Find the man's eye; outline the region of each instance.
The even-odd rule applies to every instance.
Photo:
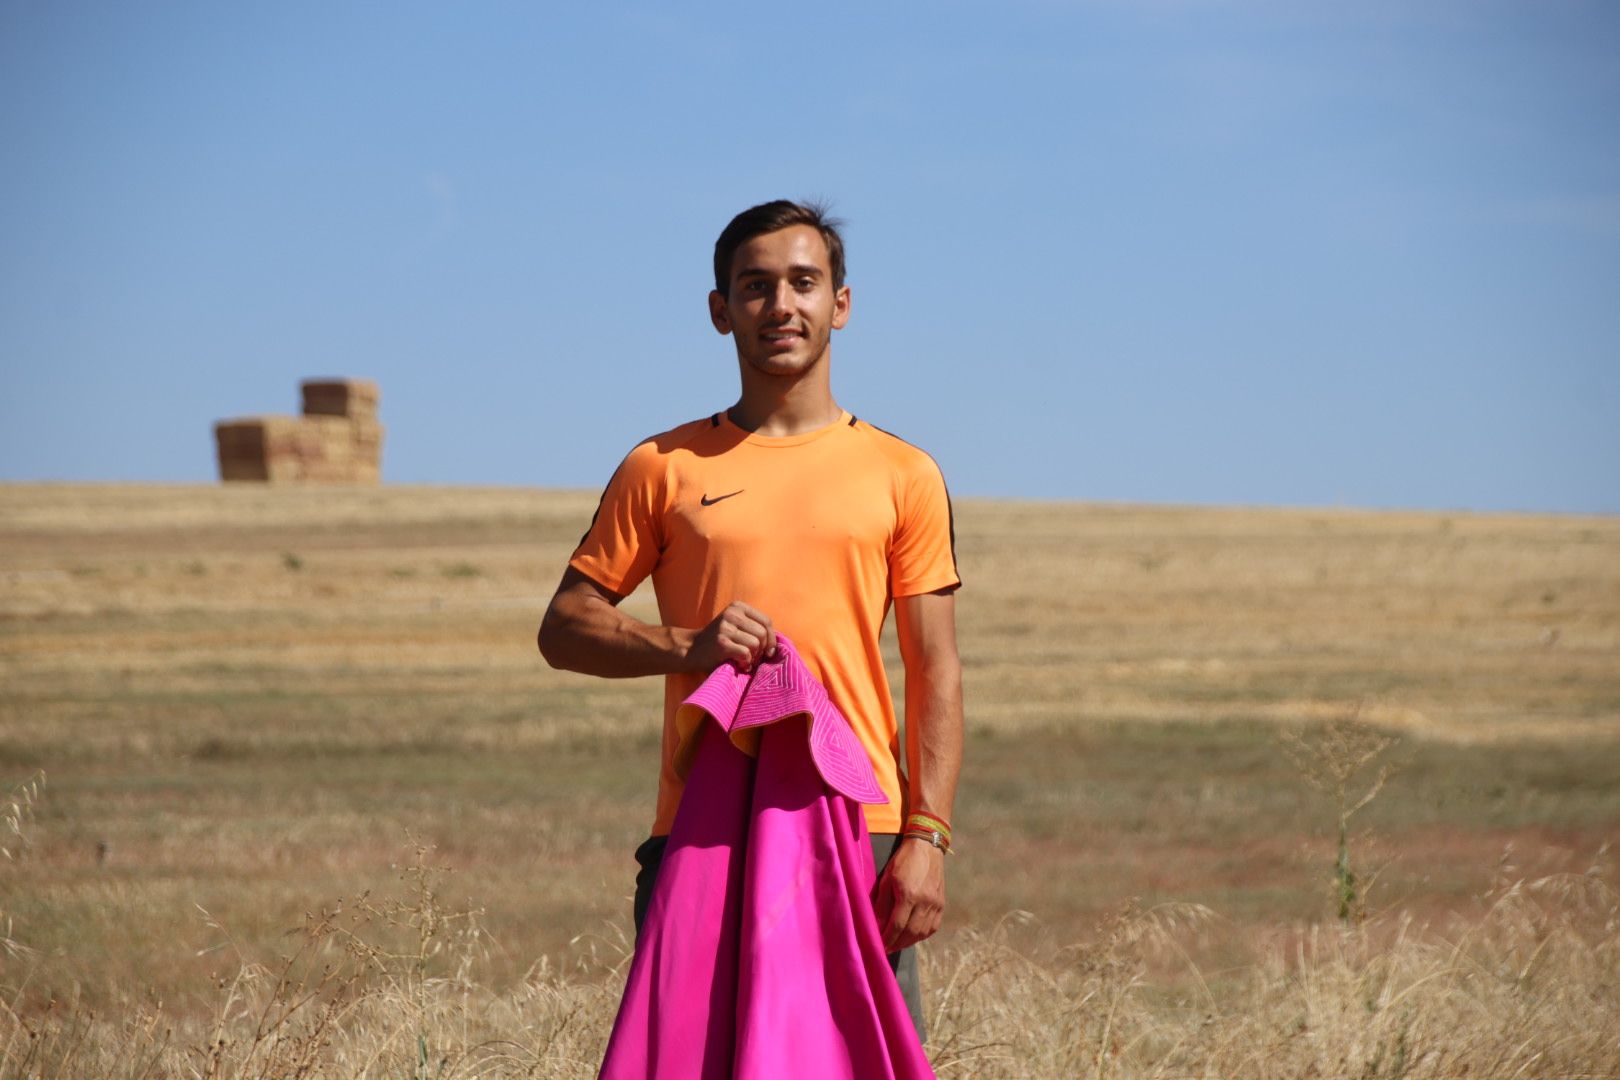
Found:
[[[795,287],[801,291],[807,291],[815,287],[815,279],[811,278],[799,278],[795,283]]]

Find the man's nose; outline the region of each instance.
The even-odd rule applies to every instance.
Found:
[[[792,301],[793,293],[791,282],[783,281],[777,284],[772,291],[770,299],[770,309],[772,313],[790,313],[793,309]]]

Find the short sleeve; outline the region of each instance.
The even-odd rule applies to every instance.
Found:
[[[954,519],[948,492],[941,472],[933,459],[920,452],[902,477],[895,538],[890,553],[891,594],[895,597],[918,595],[961,585],[955,557]]]
[[[663,460],[651,441],[638,445],[619,465],[604,491],[592,520],[568,564],[613,592],[628,596],[654,569],[663,546],[660,518],[664,487]]]

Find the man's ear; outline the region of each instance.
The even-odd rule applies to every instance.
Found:
[[[718,333],[725,335],[730,334],[732,329],[725,298],[718,290],[714,290],[709,293],[708,299],[711,321]]]
[[[835,305],[831,325],[834,330],[842,330],[849,319],[852,294],[849,286],[845,285],[839,288],[835,295]]]

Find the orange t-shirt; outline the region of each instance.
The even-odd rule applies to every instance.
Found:
[[[628,595],[650,574],[663,624],[693,629],[705,627],[732,601],[742,600],[765,613],[794,643],[807,666],[851,724],[873,763],[889,804],[865,807],[869,831],[898,832],[903,818],[898,727],[880,653],[880,633],[892,599],[958,586],[951,507],[941,471],[925,452],[844,412],[838,422],[789,438],[749,434],[720,413],[678,427],[636,445],[615,472],[569,565],[615,593]],[[703,674],[666,676],[661,770],[653,835],[669,833],[684,785],[674,769],[677,706],[702,682]]]

